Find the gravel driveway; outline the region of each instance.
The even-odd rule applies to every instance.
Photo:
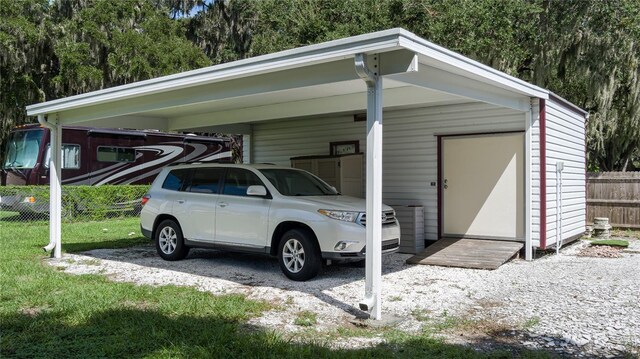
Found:
[[[425,323],[425,318],[466,318],[478,323],[493,323],[491,334],[463,333],[445,334],[450,341],[477,345],[481,342],[507,341],[533,349],[543,348],[566,355],[577,355],[613,357],[625,352],[638,354],[640,346],[640,251],[624,252],[620,258],[595,258],[575,256],[587,243],[579,242],[562,250],[560,256],[550,255],[531,262],[514,260],[493,271],[404,264],[409,255],[394,254],[383,257],[383,312],[385,316],[403,318],[396,328],[410,332],[419,330]],[[241,293],[252,299],[266,300],[274,304],[274,309],[257,318],[251,319],[251,323],[288,334],[309,329],[293,324],[297,314],[306,310],[316,313],[318,322],[313,329],[323,332],[346,326],[360,313],[356,306],[364,294],[364,269],[347,266],[330,266],[316,279],[306,282],[292,282],[282,274],[275,259],[213,251],[193,250],[187,259],[177,262],[166,262],[157,257],[154,247],[150,245],[116,250],[95,250],[76,255],[66,255],[60,260],[51,259],[49,263],[73,274],[105,274],[113,280],[142,284],[191,286],[216,294]],[[336,341],[335,346],[371,345],[380,342],[381,338]],[[632,247],[640,247],[640,241],[632,240]]]

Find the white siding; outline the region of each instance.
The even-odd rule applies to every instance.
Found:
[[[562,240],[584,233],[586,222],[586,196],[585,141],[585,117],[568,109],[561,104],[550,99],[546,103],[546,159],[547,229],[546,233],[548,246],[557,243],[557,212],[558,199],[556,163],[560,161],[564,162],[564,170],[562,174]]]
[[[525,118],[524,114],[513,110],[498,108],[485,104],[459,104],[443,106],[385,112],[383,122],[384,133],[383,158],[383,201],[390,205],[400,205],[415,204],[424,206],[425,218],[425,232],[427,239],[437,239],[437,186],[431,186],[432,181],[437,183],[437,139],[435,135],[499,132],[524,130]],[[253,162],[260,163],[266,162],[289,166],[291,157],[296,156],[329,154],[329,142],[359,140],[361,152],[366,152],[366,124],[362,122],[354,122],[352,116],[336,116],[332,117],[260,122],[253,124],[252,145]]]

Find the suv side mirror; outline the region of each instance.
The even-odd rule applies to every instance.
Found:
[[[261,185],[252,185],[247,188],[247,196],[252,196],[263,197],[267,196],[267,191],[265,187]]]

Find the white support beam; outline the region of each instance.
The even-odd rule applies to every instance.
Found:
[[[62,120],[64,125],[81,123],[87,119],[101,119],[136,114],[142,114],[148,111],[156,111],[189,106],[232,98],[239,98],[268,93],[346,81],[359,79],[353,72],[353,63],[351,58],[332,62],[291,69],[286,71],[257,75],[253,77],[241,78],[222,83],[215,83],[193,87],[166,90],[147,95],[127,98],[115,102],[111,102],[65,111]]]
[[[49,166],[50,176],[50,206],[49,210],[50,232],[49,244],[43,248],[46,252],[53,250],[52,257],[61,259],[61,173],[62,153],[61,149],[62,127],[57,118],[52,123],[46,119],[44,115],[39,115],[38,120],[40,124],[46,127],[50,130],[50,141],[51,153]]]
[[[158,117],[144,116],[130,115],[120,116],[121,117],[96,119],[96,120],[83,121],[81,124],[88,127],[107,128],[147,129],[153,129],[161,131],[168,131],[168,121],[166,118]],[[60,121],[65,123],[66,126],[71,118],[63,115],[60,116]],[[85,120],[89,118],[88,116]]]
[[[382,104],[382,78],[377,71],[379,67],[377,55],[372,55],[365,62],[365,55],[359,54],[355,57],[356,71],[367,84],[367,139],[366,146],[367,150],[366,159],[366,214],[367,218],[366,233],[365,295],[364,299],[360,304],[360,308],[369,312],[372,319],[377,320],[381,319],[381,288],[382,284],[381,271],[382,231]]]
[[[252,163],[253,159],[253,152],[252,135],[250,134],[246,134],[242,135],[242,160],[244,164],[248,164]]]
[[[234,124],[215,126],[208,126],[188,128],[183,128],[184,131],[200,132],[215,133],[224,134],[247,135],[251,134],[251,125],[248,123],[243,123],[239,124]]]
[[[334,113],[361,111],[367,107],[366,99],[361,92],[334,96],[330,96],[286,103],[275,103],[262,106],[248,107],[197,115],[180,117],[168,120],[168,130],[180,130],[211,126],[213,124],[220,125],[236,123],[240,121],[249,121],[253,122],[266,120],[292,118],[308,116],[324,115]],[[383,101],[384,108],[408,106],[422,106],[466,100],[460,97],[456,98],[446,94],[425,90],[411,86],[384,89],[385,95]]]
[[[446,72],[440,69],[421,64],[419,72],[403,73],[386,76],[388,78],[421,87],[454,95],[503,107],[525,112],[529,110],[530,105],[528,96],[517,96],[512,92],[488,85],[476,80]]]

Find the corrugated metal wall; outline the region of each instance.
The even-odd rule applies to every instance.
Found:
[[[421,205],[425,207],[425,232],[427,239],[437,239],[437,187],[431,184],[437,182],[437,139],[434,135],[498,132],[524,130],[525,120],[524,114],[513,110],[498,108],[490,105],[473,103],[384,112],[383,181],[383,201],[390,205]],[[352,116],[337,116],[333,117],[272,121],[253,124],[252,147],[253,163],[271,163],[290,166],[290,157],[296,156],[329,154],[329,142],[359,140],[361,151],[366,153],[365,122],[354,122]]]
[[[564,169],[562,175],[562,238],[566,239],[584,233],[586,222],[586,184],[585,151],[585,118],[551,99],[546,102],[546,142],[547,228],[547,246],[556,243],[557,215],[557,178],[556,165],[558,161],[564,162]]]

